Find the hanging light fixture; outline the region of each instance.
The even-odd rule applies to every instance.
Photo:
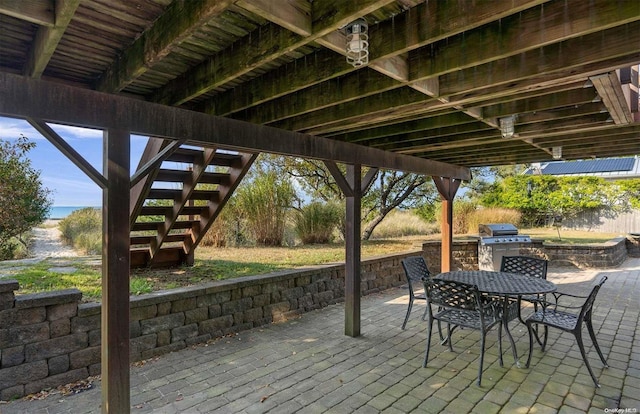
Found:
[[[369,44],[368,39],[368,25],[364,19],[360,18],[346,26],[345,30],[346,36],[346,58],[347,62],[355,67],[359,67],[368,64],[369,60],[369,52],[368,48]]]
[[[552,155],[553,159],[558,160],[562,158],[562,146],[555,146],[553,147],[552,148]]]
[[[510,138],[514,136],[515,130],[515,122],[516,116],[512,115],[505,117],[499,119],[501,133],[503,138]]]

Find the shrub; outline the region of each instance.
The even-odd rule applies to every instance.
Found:
[[[18,248],[18,244],[16,240],[12,239],[6,240],[0,240],[0,260],[10,260],[15,258],[15,254]]]
[[[331,242],[338,223],[340,219],[341,208],[338,205],[331,203],[312,202],[299,210],[295,217],[295,230],[297,235],[301,240],[303,244],[323,244]]]
[[[64,241],[75,248],[86,252],[86,254],[97,254],[101,251],[102,231],[102,223],[101,210],[89,207],[72,212],[69,216],[60,221],[59,226]]]

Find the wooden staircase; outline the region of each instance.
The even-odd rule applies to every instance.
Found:
[[[212,148],[198,148],[156,138],[150,138],[137,170],[142,176],[131,189],[130,220],[131,267],[169,267],[183,264],[192,265],[194,260],[194,251],[258,155]]]

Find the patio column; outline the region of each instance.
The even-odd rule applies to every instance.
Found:
[[[128,131],[110,129],[104,132],[103,141],[103,149],[104,174],[108,184],[103,190],[102,288],[101,341],[102,387],[102,413],[130,413],[129,330],[129,285],[130,267],[129,208],[130,186],[130,135]]]
[[[346,197],[345,266],[345,335],[353,337],[360,336],[361,322],[360,318],[361,310],[360,292],[361,276],[361,199],[362,195],[361,186],[361,165],[347,165],[346,176],[347,181],[352,190],[350,194]]]
[[[346,166],[346,178],[335,162],[329,161],[323,161],[344,194],[346,199],[345,260],[345,335],[356,337],[360,335],[360,295],[361,273],[361,204],[362,194],[366,192],[378,172],[378,168],[370,167],[363,180],[361,174],[362,166],[358,164]]]
[[[460,180],[444,177],[436,177],[432,177],[442,199],[442,203],[441,246],[441,272],[446,272],[451,270],[451,265],[453,261],[452,249],[453,229],[453,200],[461,182]]]

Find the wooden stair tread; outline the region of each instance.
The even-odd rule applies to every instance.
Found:
[[[202,150],[190,148],[179,148],[168,157],[166,161],[192,164],[196,158],[202,154]],[[229,153],[225,152],[216,152],[216,153],[210,165],[230,166],[237,160],[241,158],[240,154]]]
[[[192,175],[192,171],[178,170],[160,169],[156,177],[156,181],[180,183],[184,183]],[[200,183],[213,184],[219,184],[228,182],[230,176],[228,173],[210,172],[203,173],[198,182]]]
[[[132,227],[132,231],[157,231],[159,226],[165,225],[163,220],[159,222],[136,222]],[[194,225],[199,224],[199,220],[179,220],[181,221],[176,221],[172,227],[172,229],[185,229],[190,228]]]
[[[156,189],[152,188],[148,194],[147,199],[168,199],[175,200],[182,196],[182,189]],[[196,190],[191,193],[190,200],[213,200],[217,198],[220,192],[216,190]]]

